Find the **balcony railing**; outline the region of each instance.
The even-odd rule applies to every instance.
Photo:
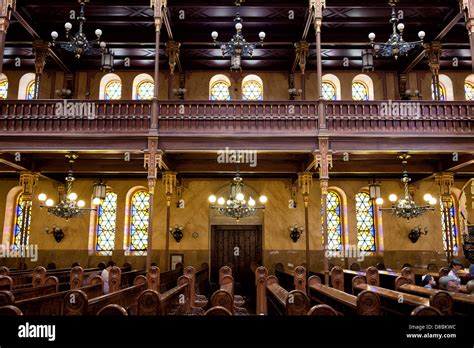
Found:
[[[318,102],[229,102],[221,103],[205,101],[159,101],[158,129],[160,135],[244,136],[272,135],[289,136],[316,136],[323,126],[318,113]],[[66,102],[54,100],[19,101],[0,100],[0,135],[25,134],[60,134],[64,136],[70,134],[119,135],[146,135],[149,131],[152,110],[151,102],[125,101],[86,101],[74,100]],[[366,135],[409,136],[425,135],[442,136],[473,136],[474,103],[466,102],[400,102],[376,101],[366,102],[338,101],[324,103],[323,107],[328,135],[337,136],[353,136]]]

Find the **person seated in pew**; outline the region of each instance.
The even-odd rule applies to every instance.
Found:
[[[436,286],[436,282],[434,278],[432,276],[428,275],[424,275],[422,278],[422,283],[421,283],[424,288],[432,289]]]
[[[460,288],[459,284],[457,281],[457,279],[451,276],[444,276],[439,279],[439,289],[454,292],[459,292],[459,288]]]
[[[459,286],[461,282],[461,280],[457,273],[458,272],[463,269],[464,269],[464,265],[457,259],[453,259],[449,267],[450,269],[448,276],[455,278]]]
[[[115,264],[111,259],[107,264],[105,269],[102,271],[101,276],[103,280],[103,286],[104,294],[108,294],[109,292],[109,273],[111,269],[111,268],[115,266]]]

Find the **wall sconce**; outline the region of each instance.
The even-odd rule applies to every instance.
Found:
[[[106,48],[105,43],[101,41],[101,47],[103,51],[101,59],[101,70],[107,72],[113,72],[114,70],[114,52],[113,52],[108,48]]]
[[[413,242],[411,243],[416,243],[422,234],[423,235],[427,235],[428,233],[428,229],[426,226],[423,232],[420,224],[419,226],[411,230],[409,234],[408,233],[408,238]]]
[[[371,199],[374,200],[377,205],[382,205],[383,203],[383,198],[381,198],[381,187],[380,183],[377,182],[376,183],[375,178],[372,183],[369,184],[369,194]]]
[[[71,99],[73,95],[73,94],[71,90],[72,89],[68,89],[64,88],[60,90],[59,89],[55,91],[57,97],[61,99]]]
[[[54,237],[57,243],[60,243],[61,241],[65,236],[65,235],[61,228],[60,228],[56,226],[52,226],[54,227],[50,230],[49,228],[46,228],[46,233],[49,234],[53,234]]]
[[[300,237],[304,230],[305,229],[301,226],[300,228],[296,223],[295,225],[289,228],[290,232],[290,238],[296,243]]]
[[[105,199],[107,186],[105,183],[103,183],[101,178],[99,178],[99,182],[95,183],[93,186],[93,205],[99,206],[98,205]]]
[[[297,97],[302,95],[302,89],[290,88],[289,87],[288,91],[290,98],[290,100],[294,100],[296,96]]]
[[[176,225],[172,228],[169,229],[170,233],[173,237],[178,244],[182,239],[184,235],[183,234],[184,227],[179,225]]]
[[[362,51],[362,71],[374,71],[374,51],[371,49],[367,49]]]

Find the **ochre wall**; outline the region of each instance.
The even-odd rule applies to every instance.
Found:
[[[241,81],[246,75],[254,73],[247,71],[231,74],[229,71],[192,71],[186,72],[186,100],[209,100],[209,81],[215,74],[223,74],[229,77],[232,83],[232,92],[233,100],[241,100]],[[271,101],[288,100],[288,73],[276,71],[277,72],[261,72],[257,73],[264,82],[264,100]],[[375,100],[398,100],[398,77],[392,72],[375,71],[366,74],[372,78],[374,85]],[[94,100],[99,99],[99,92],[100,80],[105,74],[98,71],[85,71],[76,73],[75,82],[75,99],[89,99]],[[55,90],[64,88],[64,76],[63,72],[45,69],[41,90],[41,99],[56,99]],[[427,71],[414,71],[408,74],[408,83],[407,87],[413,91],[419,90],[423,100],[431,100],[431,73]],[[324,74],[335,74],[341,82],[341,100],[351,100],[351,80],[362,72],[349,70],[324,70]],[[470,72],[466,71],[454,72],[443,72],[451,78],[453,84],[454,100],[462,101],[465,99],[464,82]],[[133,79],[144,71],[127,70],[123,71],[118,70],[114,72],[122,79],[123,86],[122,93],[122,100],[132,100],[132,93]],[[22,75],[32,71],[18,70],[4,71],[9,80],[9,88],[8,99],[17,99],[19,79]],[[306,100],[317,100],[316,85],[316,72],[307,72],[305,76],[306,86]],[[169,80],[169,72],[161,72],[159,84],[159,98],[163,100],[168,99]],[[301,81],[301,74],[295,73],[295,87],[300,89]],[[175,75],[174,83],[171,89],[179,87],[179,75]],[[146,71],[149,75],[153,76],[153,71]],[[178,99],[173,95],[171,99]],[[300,100],[300,96],[295,99]]]
[[[382,223],[377,239],[378,253],[366,258],[362,265],[383,261],[387,267],[400,268],[403,263],[409,262],[415,265],[425,266],[432,261],[442,266],[444,257],[441,234],[441,220],[438,204],[435,211],[409,222],[393,217],[387,213],[378,212]],[[32,213],[30,244],[37,245],[40,251],[38,262],[30,266],[43,265],[55,261],[58,267],[67,266],[78,260],[82,265],[95,265],[100,261],[107,261],[109,257],[96,255],[89,247],[89,243],[95,242],[90,214],[66,222],[49,214],[39,207],[39,203],[35,197]],[[297,195],[298,209],[288,209],[288,201],[290,197],[289,181],[283,180],[248,179],[244,182],[258,193],[267,195],[268,199],[264,215],[264,263],[272,268],[277,262],[296,265],[305,261],[305,231],[299,241],[294,244],[289,237],[289,226],[295,224],[304,225],[304,211],[301,194]],[[209,195],[228,185],[227,180],[186,179],[183,183],[183,195],[186,205],[184,209],[179,209],[173,204],[171,210],[171,225],[179,224],[184,226],[184,237],[179,244],[170,236],[170,252],[184,254],[184,263],[198,266],[204,262],[209,262],[210,228],[210,212],[207,201]],[[130,261],[136,267],[143,267],[145,263],[145,256],[124,256],[124,240],[126,201],[127,192],[137,186],[147,186],[146,180],[111,180],[106,181],[108,185],[118,196],[115,250],[112,258],[118,262]],[[368,186],[367,180],[330,180],[330,186],[338,188],[343,192],[347,200],[343,214],[347,224],[344,239],[346,244],[353,245],[357,244],[355,208],[355,194]],[[310,229],[311,269],[322,268],[322,245],[319,184],[315,179],[310,197],[309,222]],[[155,196],[154,209],[153,260],[164,268],[166,206],[162,186],[158,185]],[[0,184],[0,226],[3,226],[7,194],[14,187],[18,185],[18,181],[1,179]],[[416,202],[422,202],[424,193],[430,193],[437,196],[438,189],[433,181],[423,181],[414,185]],[[90,205],[93,180],[78,179],[74,188],[75,192]],[[399,197],[403,188],[398,180],[382,180],[382,194],[388,206],[388,195],[395,192]],[[410,230],[418,225],[429,228],[429,233],[414,244],[407,237]],[[40,180],[36,189],[36,194],[44,192],[51,198],[56,199],[55,188],[52,182],[45,180]],[[60,226],[67,236],[58,244],[52,236],[45,233],[45,229],[54,225]],[[354,258],[346,260],[332,259],[333,263],[346,265],[357,260]],[[456,182],[455,186],[459,189],[463,188],[464,182]],[[11,264],[15,260],[3,260],[6,264]],[[198,238],[192,238],[193,232],[198,232]]]

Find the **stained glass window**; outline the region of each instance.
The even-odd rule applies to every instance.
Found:
[[[466,101],[474,101],[474,84],[470,82],[465,82],[464,89],[465,87],[465,97]]]
[[[440,97],[440,101],[445,101],[446,99],[446,89],[443,84],[439,83],[439,89]],[[434,91],[433,85],[431,85],[432,93],[432,100],[435,100]]]
[[[117,194],[112,192],[107,192],[106,196],[102,203],[98,206],[97,221],[97,228],[96,232],[97,238],[96,248],[97,252],[103,255],[112,255],[112,251],[114,250],[115,235],[116,229],[117,203]]]
[[[153,81],[146,80],[141,82],[140,82],[137,87],[137,100],[150,100],[153,98],[154,94],[154,85]]]
[[[254,80],[249,80],[243,84],[242,93],[244,102],[245,101],[262,101],[263,99],[263,88],[262,84],[258,81]]]
[[[455,254],[458,250],[457,235],[457,229],[455,216],[456,214],[455,205],[452,197],[448,205],[449,216],[451,227],[450,236],[451,240],[451,244],[453,247],[453,251]],[[441,220],[442,229],[443,235],[443,242],[444,250],[447,251],[447,243],[448,233],[446,224],[446,220],[444,208],[445,203],[440,200]]]
[[[122,89],[122,85],[121,81],[117,80],[113,80],[108,83],[107,84],[105,88],[105,100],[120,100],[121,98]]]
[[[20,193],[16,206],[14,223],[12,248],[17,251],[22,244],[21,237],[22,239],[22,226],[25,215],[23,204],[23,200]],[[26,246],[29,242],[30,229],[31,219],[31,203],[28,207],[28,220],[25,225],[26,231]]]
[[[358,81],[356,81],[352,83],[352,99],[356,101],[368,101],[369,99],[369,91],[367,85],[362,82]]]
[[[331,101],[336,100],[336,88],[334,84],[330,82],[323,82],[322,85],[322,89],[323,99],[326,100]]]
[[[138,191],[132,196],[131,209],[130,241],[130,251],[137,253],[142,255],[146,253],[148,242],[148,232],[149,214],[150,196],[148,192],[144,191]]]
[[[364,192],[360,192],[356,194],[356,209],[357,231],[358,248],[362,251],[376,251],[375,236],[375,232],[374,209],[373,203],[368,193]]]
[[[230,86],[227,82],[223,81],[216,81],[211,87],[211,97],[210,99],[214,101],[228,101],[231,99],[230,96]]]
[[[330,190],[327,195],[327,225],[328,243],[327,250],[340,251],[342,244],[342,231],[341,208],[341,200],[338,194]],[[324,243],[324,235],[323,237],[323,245]]]
[[[28,85],[27,87],[26,94],[26,100],[31,100],[35,99],[35,92],[36,86],[35,81],[31,81]]]
[[[0,99],[7,99],[8,91],[8,80],[6,79],[0,81]]]

